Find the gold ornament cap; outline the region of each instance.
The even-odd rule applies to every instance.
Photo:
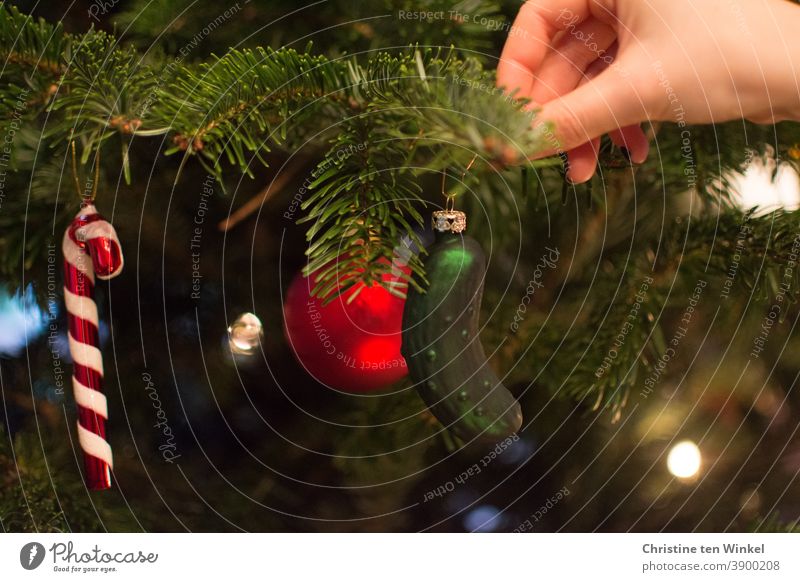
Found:
[[[432,212],[432,225],[434,230],[438,232],[444,232],[461,233],[466,230],[466,213],[455,210],[442,210]]]

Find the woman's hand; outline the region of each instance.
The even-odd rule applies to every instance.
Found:
[[[596,168],[599,137],[608,132],[616,144],[627,149],[633,162],[645,161],[648,151],[647,139],[638,124],[647,120],[692,123],[714,123],[740,118],[767,123],[788,119],[800,119],[800,76],[794,63],[800,63],[800,8],[787,0],[530,0],[523,5],[511,29],[498,69],[498,85],[520,97],[529,98],[541,111],[534,124],[553,123],[554,132],[543,132],[551,147],[539,156],[568,152],[569,162],[568,176],[574,183],[589,180]]]

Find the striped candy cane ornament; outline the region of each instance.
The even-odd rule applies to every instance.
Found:
[[[87,486],[94,491],[111,487],[112,451],[106,439],[105,424],[108,416],[106,398],[102,392],[103,369],[102,356],[99,349],[98,312],[93,296],[95,277],[109,280],[120,273],[124,262],[118,237],[112,225],[101,217],[92,204],[84,204],[64,234],[63,249],[65,277],[64,293],[69,326],[69,347],[73,362],[73,389],[78,411],[78,440],[83,451]]]

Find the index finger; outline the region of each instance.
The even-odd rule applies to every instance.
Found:
[[[517,97],[529,97],[536,73],[552,44],[553,38],[559,32],[578,25],[592,15],[592,0],[528,0],[521,8],[509,32],[509,36],[503,49],[497,71],[497,84],[508,92],[518,91]]]

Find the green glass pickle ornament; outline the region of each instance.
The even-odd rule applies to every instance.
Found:
[[[479,337],[479,316],[486,271],[485,255],[479,243],[463,233],[466,228],[466,214],[450,209],[432,213],[436,238],[424,262],[430,285],[423,294],[411,288],[404,309],[402,343],[401,349],[417,391],[439,421],[449,430],[464,441],[499,441],[517,432],[523,423],[519,404],[490,367]]]

